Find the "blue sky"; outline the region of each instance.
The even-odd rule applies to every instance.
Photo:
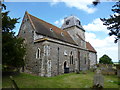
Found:
[[[104,54],[106,54],[110,56],[113,60],[114,61],[118,61],[118,57],[117,44],[114,44],[114,37],[109,37],[108,35],[108,31],[104,25],[103,27],[101,20],[100,22],[99,18],[105,18],[109,17],[110,14],[114,14],[113,13],[111,10],[112,6],[116,3],[114,2],[102,2],[97,6],[96,7],[94,6],[89,2],[78,2],[77,4],[77,0],[76,1],[76,3],[67,2],[64,0],[61,2],[57,2],[57,3],[53,1],[49,2],[5,2],[6,7],[7,5],[7,10],[11,11],[10,12],[9,15],[13,18],[21,18],[19,21],[20,23],[16,24],[16,28],[14,30],[16,33],[17,34],[19,30],[20,25],[23,18],[25,11],[27,11],[31,14],[41,19],[59,27],[61,26],[63,22],[65,17],[72,15],[73,15],[77,16],[80,20],[83,26],[86,31],[86,41],[89,41],[94,47],[97,50],[98,54],[98,59]]]

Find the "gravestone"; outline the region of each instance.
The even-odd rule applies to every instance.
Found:
[[[116,71],[113,67],[113,65],[111,64],[100,64],[101,73],[105,75],[115,75]]]
[[[120,79],[120,64],[118,64],[117,66],[116,64],[117,71],[117,75]]]
[[[113,68],[113,65],[112,64],[108,64],[108,68],[111,69]]]
[[[95,73],[94,78],[93,85],[94,83],[93,88],[103,88],[104,86],[104,78],[102,74],[101,75],[101,71],[102,70],[98,69],[96,71],[96,75]]]
[[[115,69],[114,69],[112,64],[109,64],[108,67],[108,74],[111,75],[115,75],[116,72]]]
[[[14,81],[12,76],[10,76],[10,80],[12,81],[12,88],[14,88],[14,90],[19,90],[19,89],[15,81],[15,79]]]
[[[117,75],[120,79],[120,69],[117,69]]]

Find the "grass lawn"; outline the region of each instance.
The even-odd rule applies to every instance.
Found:
[[[83,73],[79,74],[73,73],[65,74],[53,77],[42,77],[28,74],[24,73],[18,74],[20,75],[13,76],[13,77],[17,84],[19,88],[90,88],[93,84],[93,79],[94,73],[89,71],[88,70],[87,74],[81,74]],[[118,82],[118,80],[117,76],[113,75],[111,76],[104,76],[104,88],[118,88],[118,86],[116,82]],[[3,76],[2,79],[2,87],[5,88],[11,88],[11,82],[8,76]]]

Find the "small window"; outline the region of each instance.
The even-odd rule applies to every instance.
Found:
[[[86,61],[86,56],[85,59],[85,64],[87,64]]]
[[[80,21],[79,20],[79,25],[81,25]]]
[[[65,50],[64,53],[65,56],[67,56],[67,50]]]
[[[71,55],[70,57],[70,66],[71,64]]]
[[[77,21],[78,25],[81,25],[80,21],[78,19]]]
[[[50,31],[53,32],[52,28],[50,28]]]
[[[39,59],[40,57],[40,48],[38,48],[36,54],[36,58]]]
[[[72,62],[73,65],[73,55],[71,56]]]
[[[73,55],[72,51],[71,50],[70,57],[70,64],[74,64]]]
[[[70,20],[67,20],[66,23],[66,25],[69,25]]]

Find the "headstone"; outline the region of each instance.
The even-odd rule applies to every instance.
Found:
[[[100,64],[101,73],[105,75],[115,75],[116,71],[113,67],[113,65],[111,64]]]
[[[109,65],[108,66],[108,74],[111,75],[115,75],[116,71],[113,67],[113,65],[111,64]]]
[[[12,76],[10,76],[10,78],[12,82],[12,86],[15,90],[19,90],[19,89],[15,81],[14,81]]]
[[[112,64],[109,64],[108,67],[110,69],[114,68],[113,67]]]
[[[117,73],[117,75],[120,79],[120,64],[116,65]]]
[[[102,87],[103,89],[104,85],[104,78],[102,74],[101,75],[101,71],[102,70],[98,69],[97,68],[96,73],[94,77],[94,84],[93,82],[94,85],[93,86],[97,88],[101,88]]]
[[[77,68],[75,71],[76,71],[76,74],[80,74],[80,72]]]
[[[117,69],[117,75],[120,79],[120,69]]]

